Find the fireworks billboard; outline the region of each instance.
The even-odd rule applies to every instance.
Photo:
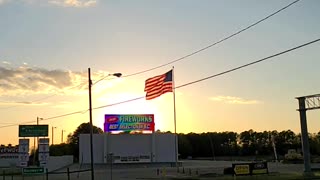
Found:
[[[122,131],[154,131],[154,114],[105,114],[105,118],[104,129],[105,132]]]

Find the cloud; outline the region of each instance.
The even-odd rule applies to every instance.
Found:
[[[0,0],[0,5],[10,2],[12,0]]]
[[[87,80],[87,72],[75,72],[60,70],[49,70],[41,68],[29,67],[25,65],[17,68],[0,67],[0,96],[3,95],[11,96],[9,95],[37,94],[49,94],[62,92],[65,93],[69,90],[74,92],[76,90],[83,90],[82,86]]]
[[[70,95],[75,96],[82,95],[88,91],[88,71],[81,72],[66,70],[50,70],[42,68],[36,67],[29,67],[26,63],[22,66],[18,67],[0,67],[0,97],[20,96],[24,97],[36,95],[46,95],[44,96],[53,95]],[[91,76],[93,83],[107,76],[110,72],[102,71],[96,71],[91,73]],[[113,82],[111,81],[104,85],[105,86]]]
[[[49,3],[60,6],[67,7],[89,7],[94,5],[98,2],[95,0],[50,0]]]
[[[211,97],[210,100],[222,102],[230,104],[248,104],[246,105],[255,104],[259,104],[262,102],[255,100],[246,100],[242,98],[238,97],[226,96],[214,96],[216,97]]]
[[[64,7],[78,7],[76,8],[85,7],[90,7],[96,5],[96,4],[98,0],[15,0],[15,2],[28,4],[38,4],[42,5],[45,4],[50,4],[59,6]],[[13,0],[0,0],[0,5],[5,4],[10,2],[14,2]]]
[[[10,65],[10,63],[6,61],[1,62],[6,65]],[[2,0],[0,0],[0,1],[1,1]]]
[[[0,0],[0,4],[3,4],[10,1],[11,0]]]

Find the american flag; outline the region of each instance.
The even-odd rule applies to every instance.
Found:
[[[165,93],[169,92],[173,92],[173,84],[172,71],[174,70],[171,70],[166,73],[161,75],[160,75],[147,79],[145,83],[145,87],[144,91],[146,92],[146,100],[150,100],[158,97]]]

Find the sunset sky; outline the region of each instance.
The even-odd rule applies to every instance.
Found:
[[[112,104],[144,96],[144,84],[146,79],[167,72],[174,66],[174,79],[177,87],[263,58],[311,41],[320,38],[320,0],[301,0],[280,13],[245,31],[223,42],[194,55],[172,64],[166,64],[214,43],[262,19],[289,4],[295,0],[271,0],[267,1],[245,0],[238,1],[232,0],[160,0],[156,1],[142,0],[0,0],[0,144],[18,144],[18,124],[35,124],[37,117],[42,118],[39,124],[49,124],[49,134],[51,139],[51,127],[57,127],[54,131],[54,143],[61,143],[61,131],[65,129],[64,138],[83,122],[89,122],[88,106],[88,68],[91,68],[93,84],[92,93],[93,108]],[[298,102],[295,97],[320,93],[319,73],[320,61],[320,42],[319,42],[272,59],[223,75],[176,89],[177,132],[181,133],[196,132],[196,133],[229,131],[240,132],[251,129],[256,131],[273,130],[281,131],[290,129],[297,133],[300,133]],[[174,131],[173,99],[172,93],[167,93],[156,99],[147,101],[143,99],[121,104],[97,109],[93,111],[93,124],[103,129],[104,114],[155,114],[156,129],[163,131]],[[320,132],[320,110],[308,111],[308,129],[310,133]],[[121,72],[124,77],[118,78],[110,76],[104,80],[98,81],[109,73]],[[135,75],[131,74],[161,66],[162,67]],[[64,115],[79,112],[68,116]]]

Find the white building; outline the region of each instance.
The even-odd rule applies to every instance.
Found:
[[[113,162],[116,163],[140,163],[138,162],[150,163],[154,162],[161,163],[175,162],[175,135],[170,133],[137,134],[108,134],[93,134],[93,158],[95,164],[99,164],[108,163],[110,160],[110,154],[113,153]],[[90,144],[90,134],[80,134],[79,139],[79,162],[85,164],[91,163]]]

